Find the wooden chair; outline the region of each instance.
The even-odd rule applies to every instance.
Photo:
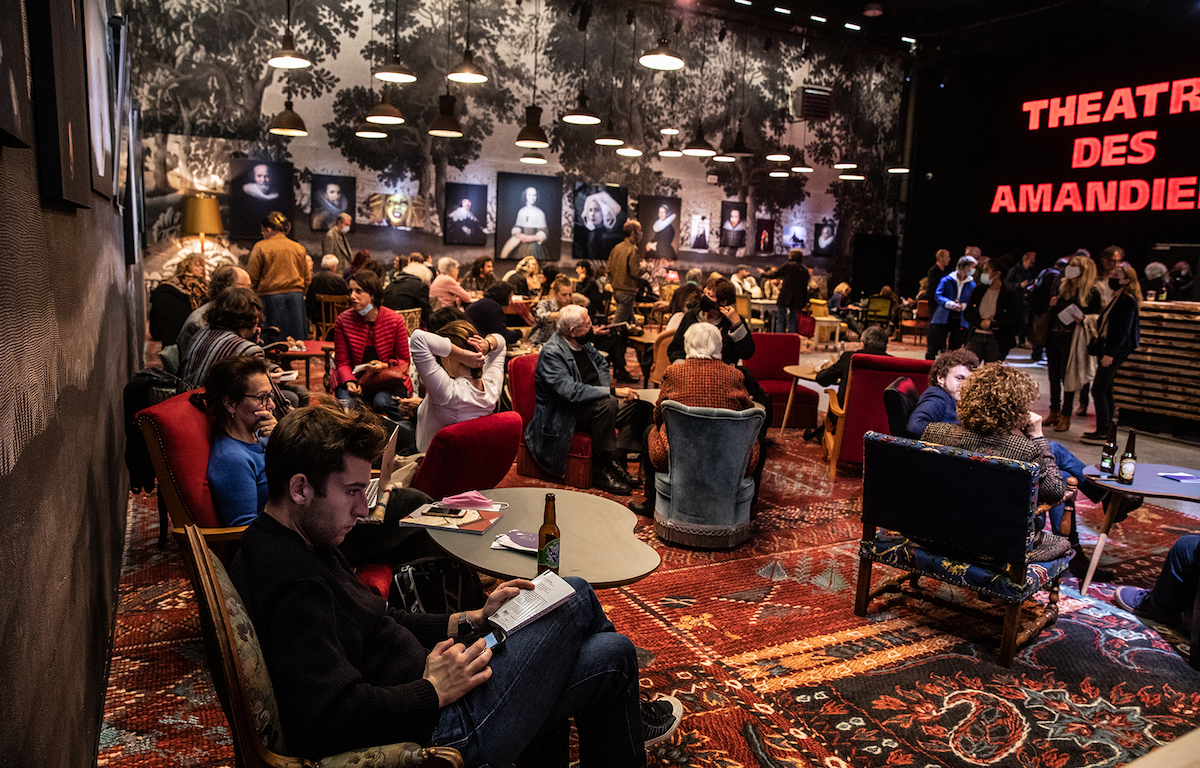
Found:
[[[882,355],[870,355],[858,353],[852,356],[845,386],[845,402],[839,405],[836,389],[830,388],[825,391],[829,397],[828,414],[836,417],[836,420],[826,419],[826,428],[822,442],[829,464],[829,479],[836,480],[838,462],[863,464],[863,435],[871,430],[886,434],[889,427],[883,391],[899,376],[909,377],[920,395],[928,385],[928,373],[933,361],[911,359]]]
[[[396,310],[404,320],[406,327],[406,332],[410,337],[416,329],[420,328],[421,308],[412,308],[410,309]]]
[[[350,306],[349,295],[316,294],[320,309],[320,321],[316,323],[316,338],[323,341],[327,340],[333,329],[337,316]]]
[[[660,387],[665,370],[670,363],[668,355],[668,349],[677,329],[673,328],[659,333],[653,344],[653,364],[647,381],[651,387]]]
[[[1032,558],[1037,541],[1039,465],[968,452],[964,450],[888,436],[873,431],[865,434],[865,447],[860,560],[854,611],[859,616],[866,616],[870,600],[886,591],[900,592],[991,621],[989,612],[918,589],[919,576],[928,576],[1007,604],[997,661],[1007,668],[1017,647],[1030,641],[1057,618],[1059,582],[1074,552],[1069,549],[1059,558],[1039,562]],[[876,561],[904,571],[872,589],[871,572]],[[1075,478],[1070,479],[1063,528],[1069,528],[1074,505]],[[1043,589],[1050,593],[1045,606],[1029,599]],[[962,499],[972,499],[971,515],[962,514]]]
[[[826,300],[814,299],[809,299],[809,307],[811,315],[817,320],[816,331],[813,341],[814,347],[819,344],[829,344],[841,338],[841,334],[848,330],[847,324],[839,321],[834,325],[834,319],[828,312]]]
[[[314,761],[286,755],[286,745],[272,683],[253,624],[240,597],[219,560],[212,556],[199,529],[193,524],[184,525],[180,541],[199,609],[201,628],[212,679],[230,728],[237,764],[242,768],[281,768],[373,766],[377,768],[442,767],[462,768],[463,761],[458,751],[447,747],[423,747],[411,742],[397,743],[351,751]]]
[[[887,326],[890,322],[893,302],[891,298],[884,296],[873,296],[866,299],[863,305],[863,324],[864,328],[871,325],[882,325]]]
[[[763,330],[764,326],[764,321],[760,318],[756,318],[752,316],[752,311],[751,298],[749,294],[739,294],[735,296],[735,307],[737,311],[747,323],[751,331]]]
[[[900,335],[902,340],[905,332],[911,332],[915,336],[919,338],[924,336],[930,323],[931,315],[931,303],[927,300],[919,300],[917,303],[914,318],[901,321]]]

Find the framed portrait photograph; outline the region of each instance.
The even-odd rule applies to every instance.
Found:
[[[373,226],[410,230],[424,228],[424,209],[421,200],[402,192],[390,192],[382,191],[370,194],[367,201],[369,213],[368,223]]]
[[[124,133],[124,152],[127,156],[126,180],[123,186],[123,195],[121,199],[126,264],[132,266],[141,260],[145,237],[145,215],[144,182],[139,124],[140,118],[139,109],[135,100],[129,109],[128,114],[124,119],[128,127]]]
[[[801,221],[794,221],[788,224],[783,234],[783,245],[787,248],[799,248],[807,250],[807,228]]]
[[[113,58],[106,0],[83,0],[87,83],[87,102],[92,186],[95,191],[109,199],[114,195],[115,166],[114,96],[111,86],[115,79],[113,73]]]
[[[741,248],[746,246],[747,240],[746,202],[722,201],[721,209],[720,246],[724,248]]]
[[[229,234],[231,238],[258,239],[261,235],[261,222],[271,211],[278,211],[292,221],[294,213],[293,167],[291,163],[242,158],[234,158],[230,162],[229,207]]]
[[[448,182],[445,186],[443,233],[443,243],[449,245],[481,246],[486,244],[485,224],[488,186],[472,184]]]
[[[500,172],[497,179],[496,260],[518,260],[531,255],[539,261],[556,261],[560,258],[562,227],[562,180],[556,176],[541,176]]]
[[[696,213],[691,215],[691,220],[685,240],[685,250],[707,252],[711,250],[713,245],[711,233],[711,221],[707,214]]]
[[[763,255],[772,255],[775,251],[775,221],[772,219],[757,219],[755,230],[755,253]]]
[[[680,222],[681,200],[675,197],[640,195],[638,199],[638,219],[643,231],[643,238],[647,259],[664,259],[668,261],[675,261],[680,244],[681,228]]]
[[[625,238],[623,228],[628,216],[628,188],[598,183],[577,182],[572,196],[573,210],[573,240],[572,255],[574,259],[606,262],[612,249]]]
[[[0,91],[4,96],[0,101],[0,144],[19,147],[31,147],[33,142],[33,116],[28,77],[26,37],[26,26],[23,22],[22,0],[0,0],[0,17],[10,20],[0,26]]]
[[[60,201],[80,207],[90,207],[93,201],[88,126],[88,101],[80,96],[87,93],[82,6],[78,0],[46,0],[26,3],[33,88],[39,98],[33,103],[40,194],[45,199]]]
[[[311,203],[310,228],[314,231],[326,231],[332,229],[341,213],[348,213],[351,218],[351,231],[354,231],[355,198],[357,181],[354,177],[314,174],[311,178]]]
[[[819,256],[832,256],[833,252],[837,229],[837,224],[835,220],[831,219],[822,219],[818,224],[814,226],[815,234],[813,245],[812,254]]]

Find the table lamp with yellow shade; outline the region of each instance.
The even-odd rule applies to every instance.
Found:
[[[219,235],[224,231],[221,219],[218,200],[214,197],[208,196],[187,196],[184,201],[183,215],[181,227],[181,234],[185,236],[199,235],[202,256],[204,252],[204,238],[206,234]]]

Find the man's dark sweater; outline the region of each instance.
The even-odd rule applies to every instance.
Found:
[[[421,308],[421,326],[425,327],[432,310],[429,295],[429,286],[419,278],[409,273],[402,273],[399,277],[388,285],[384,290],[381,301],[382,305],[395,311],[416,308]]]
[[[447,637],[447,615],[415,615],[388,608],[382,598],[359,582],[337,550],[325,547],[309,548],[300,536],[264,512],[245,531],[230,574],[255,626],[274,688],[289,753],[314,759],[353,749],[402,741],[428,743],[439,716],[438,696],[432,684],[422,678],[429,648]]]

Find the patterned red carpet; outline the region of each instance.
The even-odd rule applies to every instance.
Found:
[[[642,648],[644,691],[672,693],[685,702],[686,717],[676,737],[653,751],[652,764],[711,768],[807,766],[1117,766],[1192,729],[1200,717],[1200,676],[1162,635],[1109,605],[1110,586],[1101,583],[1082,599],[1068,579],[1058,622],[1006,669],[994,664],[997,628],[911,598],[877,598],[865,620],[852,614],[861,481],[852,475],[830,484],[816,449],[790,433],[770,451],[752,539],[733,552],[707,553],[661,546],[644,519],[637,533],[663,553],[662,568],[636,585],[600,593],[612,620]],[[232,766],[234,761],[225,722],[207,674],[190,587],[173,543],[164,553],[156,550],[157,518],[153,497],[133,497],[116,640],[100,750],[101,766]],[[1182,533],[1200,530],[1196,519],[1146,505],[1117,529],[1104,557],[1122,584],[1150,585],[1170,544]],[[1098,524],[1097,509],[1081,507],[1083,526]],[[511,472],[504,485],[538,484]]]

